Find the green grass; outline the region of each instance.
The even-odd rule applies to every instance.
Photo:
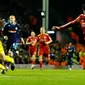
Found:
[[[36,69],[32,70],[30,69],[15,69],[15,71],[12,71],[10,69],[7,73],[2,75],[1,73],[0,76],[0,85],[85,85],[85,71],[83,70],[65,70],[51,69],[42,69],[44,70]]]

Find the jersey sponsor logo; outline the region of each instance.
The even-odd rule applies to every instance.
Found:
[[[8,25],[9,27],[11,26],[9,25]]]
[[[83,27],[85,27],[85,22],[84,22],[80,25]]]

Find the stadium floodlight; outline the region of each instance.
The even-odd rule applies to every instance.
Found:
[[[56,32],[54,31],[47,31],[48,34],[54,34]]]
[[[41,13],[41,16],[45,17],[43,16],[45,16],[45,12],[43,10]]]

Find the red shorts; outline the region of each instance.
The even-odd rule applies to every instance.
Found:
[[[28,51],[31,55],[36,54],[37,49],[36,46],[29,46]]]
[[[38,52],[38,56],[41,56],[50,57],[50,51],[49,47],[41,47],[43,48],[39,48]]]

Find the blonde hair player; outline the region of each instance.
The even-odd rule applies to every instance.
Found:
[[[50,59],[50,50],[49,45],[52,41],[51,37],[45,32],[45,28],[43,27],[41,27],[40,30],[40,34],[38,36],[38,41],[39,45],[38,49],[38,53],[40,65],[40,69],[43,69],[43,65],[42,67],[43,63],[43,55],[45,59],[46,62],[47,60],[47,63]]]

